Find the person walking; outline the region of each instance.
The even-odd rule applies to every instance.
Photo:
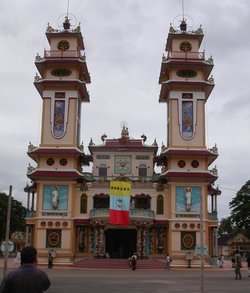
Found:
[[[21,264],[20,268],[11,271],[6,275],[2,281],[0,288],[0,293],[42,293],[48,289],[51,284],[49,279],[46,273],[40,269],[36,268],[37,260],[37,250],[31,246],[27,246],[22,249],[21,254]]]
[[[168,270],[170,270],[170,265],[172,261],[172,260],[168,253],[167,252],[166,261],[166,265],[165,269]]]
[[[137,270],[136,269],[137,261],[137,255],[138,254],[134,253],[131,258],[130,262],[130,266],[133,271]]]
[[[53,257],[51,252],[49,250],[48,255],[48,268],[52,268],[53,266]]]
[[[242,279],[241,270],[242,264],[241,260],[241,256],[238,250],[236,250],[235,259],[235,265],[234,263],[235,271],[235,279],[243,280]]]

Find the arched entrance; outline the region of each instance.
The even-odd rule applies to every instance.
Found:
[[[127,258],[133,254],[136,250],[136,229],[109,229],[107,230],[106,231],[106,250],[112,259],[113,258]]]

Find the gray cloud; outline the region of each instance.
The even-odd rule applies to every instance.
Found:
[[[86,49],[87,63],[92,79],[92,84],[88,86],[92,103],[83,105],[82,116],[82,138],[86,149],[91,136],[96,143],[101,143],[100,137],[104,132],[110,137],[118,137],[120,133],[120,123],[124,120],[128,122],[130,135],[136,138],[145,133],[150,144],[156,138],[159,145],[166,142],[166,105],[158,103],[160,88],[158,84],[162,54],[165,48],[169,25],[181,11],[181,1],[171,0],[91,0],[80,1],[70,0],[70,10],[81,24]],[[202,23],[205,34],[203,45],[207,59],[212,53],[215,63],[213,73],[216,85],[207,103],[207,146],[212,147],[216,141],[219,148],[220,156],[216,162],[219,172],[218,184],[224,188],[219,203],[220,217],[229,214],[228,203],[236,193],[230,189],[237,190],[249,179],[248,163],[250,155],[249,116],[249,54],[250,40],[248,36],[248,24],[250,17],[250,6],[248,0],[231,1],[227,0],[215,1],[185,0],[185,11],[193,20],[194,29]],[[0,36],[0,62],[1,96],[0,119],[1,124],[0,163],[0,189],[8,192],[8,185],[13,184],[14,196],[25,204],[26,200],[23,189],[27,181],[25,173],[27,165],[32,162],[26,155],[28,143],[39,144],[42,100],[33,85],[33,80],[36,70],[33,59],[38,51],[42,56],[44,48],[48,48],[45,31],[48,22],[56,28],[59,17],[66,12],[67,1],[55,0],[51,1],[15,0],[2,0],[1,5]]]

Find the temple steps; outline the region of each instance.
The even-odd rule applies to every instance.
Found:
[[[100,259],[96,258],[98,259],[82,259],[74,263],[73,267],[77,268],[96,269],[130,269],[129,267],[128,260],[126,259],[105,259],[107,258]],[[164,269],[165,265],[163,261],[164,260],[148,259],[144,259],[142,260],[138,260],[137,263],[137,269]]]

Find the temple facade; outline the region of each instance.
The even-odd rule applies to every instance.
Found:
[[[148,144],[146,134],[137,139],[129,137],[129,129],[124,125],[119,138],[111,139],[105,134],[101,137],[102,144],[96,145],[91,138],[87,155],[80,141],[81,109],[82,104],[90,101],[86,86],[90,81],[84,51],[84,45],[80,27],[72,29],[66,16],[62,30],[54,29],[48,25],[46,35],[51,49],[44,51],[44,56],[36,56],[35,64],[39,73],[35,77],[34,84],[41,96],[43,105],[40,146],[28,145],[28,156],[35,161],[36,166],[28,166],[27,175],[33,183],[26,186],[28,212],[27,216],[26,243],[34,245],[38,250],[38,261],[45,264],[49,250],[53,253],[55,264],[71,264],[82,258],[93,257],[127,258],[136,252],[140,258],[158,257],[163,259],[168,252],[173,257],[175,265],[185,265],[191,256],[193,262],[199,264],[200,246],[204,247],[207,264],[213,256],[218,255],[217,240],[217,197],[221,192],[213,186],[218,176],[216,167],[208,169],[218,156],[217,146],[206,148],[205,104],[214,86],[214,82],[211,73],[213,66],[212,58],[206,60],[204,53],[199,51],[203,36],[202,28],[189,32],[184,19],[178,29],[170,28],[166,48],[162,61],[159,82],[161,86],[159,102],[167,104],[167,132],[167,143],[158,148],[156,140]],[[131,191],[128,226],[114,225],[109,224],[109,189],[111,180],[126,181],[131,182]],[[91,163],[92,172],[85,172],[84,168]]]

